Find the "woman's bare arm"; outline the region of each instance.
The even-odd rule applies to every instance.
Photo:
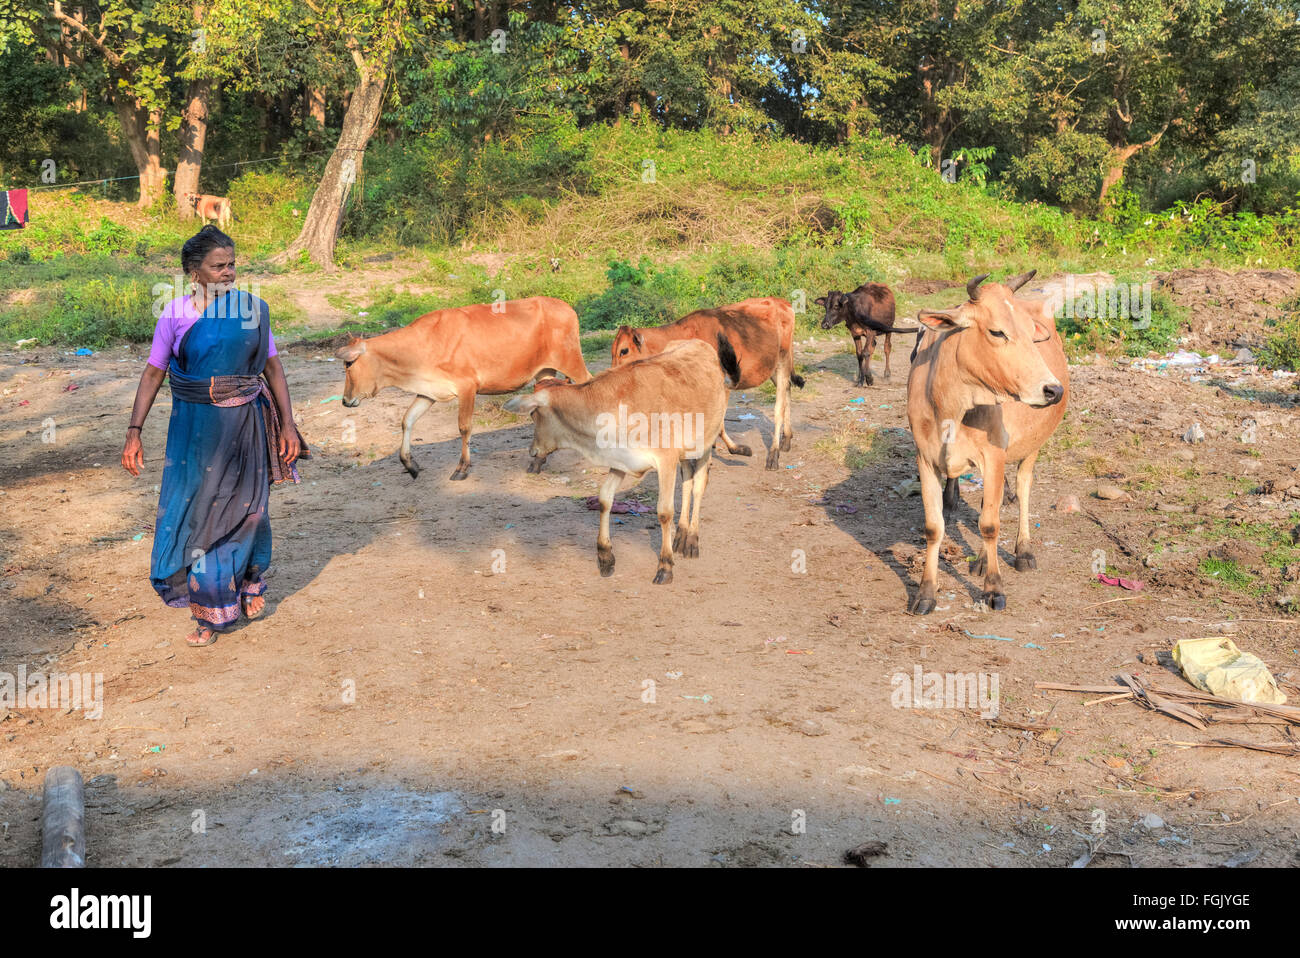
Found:
[[[142,427],[165,377],[166,372],[152,365],[146,365],[138,386],[121,460],[124,469],[134,476],[139,476],[143,465],[143,452],[141,438],[141,429],[132,427]]]
[[[268,357],[264,370],[264,374],[280,415],[281,425],[281,442],[280,454],[285,461],[291,463],[297,458],[300,450],[300,441],[293,416],[287,381],[279,356]]]

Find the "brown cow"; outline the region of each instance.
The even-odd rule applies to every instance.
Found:
[[[997,547],[1006,462],[1019,463],[1016,478],[1019,518],[1014,564],[1019,572],[1037,567],[1030,548],[1029,497],[1038,450],[1062,420],[1068,399],[1068,366],[1054,320],[1051,300],[1037,304],[1014,298],[1014,293],[1035,274],[1033,270],[1006,283],[981,286],[983,274],[968,282],[969,302],[948,310],[921,310],[917,318],[928,328],[919,339],[908,382],[908,417],[917,450],[917,464],[923,496],[927,550],[921,587],[908,608],[914,614],[926,614],[934,609],[938,556],[944,533],[944,510],[955,502],[957,477],[974,465],[985,480],[979,526],[983,544],[972,574],[985,576],[982,601],[995,611],[1005,608]]]
[[[698,310],[669,325],[636,329],[620,325],[611,347],[611,362],[614,367],[660,352],[671,342],[684,339],[696,339],[712,345],[721,334],[730,342],[738,358],[741,377],[734,389],[753,389],[770,378],[776,386],[773,442],[766,461],[766,469],[776,469],[779,464],[779,453],[790,450],[793,432],[789,410],[789,388],[791,383],[801,388],[805,385],[804,379],[793,371],[793,350],[794,312],[790,302],[777,298],[755,298],[722,307]],[[752,456],[749,446],[734,443],[723,427],[720,437],[731,454]]]
[[[213,195],[191,193],[187,193],[186,197],[199,217],[207,221],[216,220],[220,229],[226,230],[233,216],[229,199]]]
[[[721,430],[728,402],[727,387],[741,378],[736,356],[727,340],[719,334],[716,349],[693,339],[670,343],[660,353],[608,370],[585,384],[551,386],[510,400],[505,407],[508,411],[531,414],[536,427],[530,453],[543,458],[560,447],[576,449],[593,462],[611,469],[598,491],[601,509],[597,548],[598,567],[602,576],[613,575],[614,559],[610,537],[610,514],[615,493],[627,474],[639,479],[652,468],[657,471],[659,491],[658,514],[662,535],[655,585],[673,581],[673,552],[688,558],[699,557],[700,506],[707,484],[713,445]],[[682,506],[675,539],[668,534],[674,511],[675,486],[680,468],[683,488]]]
[[[883,284],[865,283],[850,293],[831,291],[826,296],[817,298],[814,302],[826,309],[820,328],[828,330],[843,322],[852,337],[858,362],[857,386],[871,386],[875,383],[870,367],[877,334],[883,334],[884,378],[891,379],[890,361],[892,348],[892,333],[918,333],[922,327],[894,327],[895,300],[891,290]]]
[[[409,325],[367,340],[353,339],[335,354],[346,363],[346,379],[343,404],[351,408],[390,385],[418,394],[403,419],[400,460],[413,478],[421,471],[411,458],[410,440],[414,423],[437,401],[458,400],[458,422],[462,443],[460,460],[450,479],[465,480],[470,466],[469,444],[475,396],[512,393],[536,376],[553,376],[557,371],[579,383],[590,379],[580,347],[577,313],[566,303],[552,297],[535,298],[439,310],[423,315]],[[528,472],[540,472],[545,457],[531,461]]]

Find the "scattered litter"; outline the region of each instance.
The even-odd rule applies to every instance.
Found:
[[[985,639],[1009,642],[1014,641],[1010,638],[992,634],[976,634],[972,633],[968,630],[963,629],[964,634],[973,639]]]
[[[159,753],[165,749],[165,745],[157,745],[149,748],[148,751],[152,753]]]
[[[793,649],[786,649],[787,654],[797,655],[802,654],[813,654],[813,650],[809,649],[803,649],[799,650]]]
[[[897,798],[893,798],[886,797],[884,800],[884,804],[889,805],[897,805],[901,804],[901,799]]]
[[[712,696],[708,694],[700,696],[682,695],[683,699],[697,700],[702,702],[707,703],[712,701]]]
[[[1064,513],[1076,513],[1082,510],[1077,496],[1071,494],[1062,497],[1056,504],[1054,508],[1058,511]]]
[[[893,491],[902,498],[919,495],[921,491],[921,484],[919,479],[906,479],[892,487]]]
[[[892,404],[882,404],[877,407],[880,409],[892,409]]]
[[[1038,645],[1031,642],[1025,643],[1023,647],[1026,648],[1040,650],[1044,650],[1044,647]]]
[[[1144,587],[1144,583],[1138,580],[1134,580],[1122,577],[1113,577],[1099,572],[1096,577],[1098,581],[1104,584],[1112,586],[1117,586],[1130,591],[1141,591]]]
[[[65,386],[63,391],[67,392],[74,391],[80,388],[79,384],[75,383],[70,383],[66,386]]]
[[[1286,695],[1279,690],[1275,680],[1265,664],[1254,654],[1242,652],[1228,637],[1210,637],[1198,639],[1185,639],[1176,643],[1173,650],[1173,659],[1191,684],[1211,694],[1236,701],[1281,705],[1287,701]]]
[[[337,400],[342,400],[342,394],[336,394],[321,400],[319,404],[323,404],[331,402]]]
[[[782,635],[771,639],[765,640],[765,644],[772,644],[778,642],[782,642],[786,641],[786,637]]]
[[[665,674],[667,678],[674,680],[680,679],[684,673],[679,670],[667,672]]]
[[[15,344],[18,348],[24,348],[36,344],[40,341],[36,338],[28,338],[26,339],[17,340]]]
[[[138,533],[132,537],[132,541],[142,541],[144,533]]]
[[[653,511],[650,506],[635,500],[615,500],[611,507],[611,512],[617,514],[647,514]],[[596,511],[600,509],[599,496],[588,496],[584,502],[588,510]]]
[[[25,406],[30,405],[30,401],[28,400],[22,400],[17,404],[20,406]]]
[[[90,349],[85,347],[81,347],[75,351],[74,355],[79,356],[90,356],[94,355],[94,351]]]
[[[836,513],[852,515],[858,511],[857,507],[849,503],[840,503],[835,506]]]
[[[860,397],[849,400],[850,403],[854,404],[858,404],[865,403],[866,401],[865,397]]]

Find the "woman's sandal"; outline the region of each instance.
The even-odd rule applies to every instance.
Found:
[[[251,620],[258,618],[265,609],[265,603],[262,596],[253,596],[245,595],[240,598],[241,609],[246,617]],[[262,599],[263,605],[254,612],[249,612],[249,603],[256,599]]]
[[[192,647],[204,647],[213,644],[217,639],[217,633],[208,627],[198,626],[195,630],[186,637],[187,644]]]

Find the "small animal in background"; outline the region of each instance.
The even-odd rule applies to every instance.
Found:
[[[875,283],[866,283],[849,293],[831,291],[826,296],[817,298],[815,303],[826,308],[821,328],[829,330],[843,321],[854,341],[859,368],[856,386],[873,385],[875,380],[869,368],[877,334],[884,334],[885,379],[891,378],[890,359],[892,347],[892,333],[916,332],[920,327],[894,327],[895,298],[887,286]]]
[[[220,229],[225,230],[233,217],[230,202],[227,198],[208,194],[187,193],[187,198],[198,215],[206,221],[216,220]]]

